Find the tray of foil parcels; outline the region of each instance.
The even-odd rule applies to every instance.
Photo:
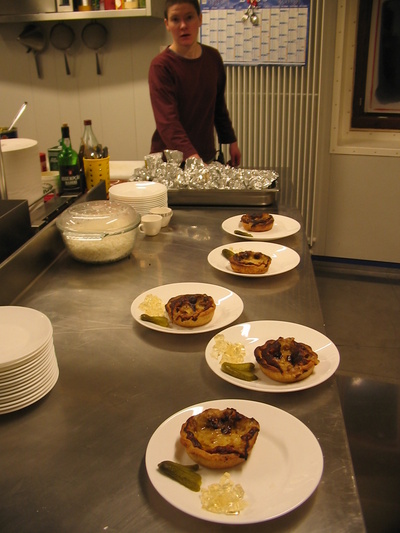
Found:
[[[278,187],[270,190],[261,191],[247,190],[211,189],[204,190],[186,189],[168,189],[168,202],[171,207],[176,206],[223,206],[227,207],[231,206],[256,207],[268,206],[274,204],[276,200],[276,195],[279,191]]]
[[[168,203],[172,206],[186,205],[209,206],[267,206],[273,204],[279,191],[278,182],[279,174],[273,170],[262,170],[235,168],[215,162],[205,165],[201,159],[188,158],[183,169],[179,160],[170,159],[165,162],[159,157],[153,155],[145,157],[146,167],[136,170],[130,181],[155,181],[165,184],[168,190]]]

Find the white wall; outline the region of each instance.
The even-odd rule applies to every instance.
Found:
[[[392,158],[364,156],[334,155],[331,159],[331,173],[329,191],[329,203],[326,215],[327,231],[324,255],[337,257],[388,262],[400,262],[400,159]]]
[[[92,118],[93,127],[98,140],[109,147],[111,158],[115,160],[140,160],[149,152],[154,123],[149,97],[147,78],[150,61],[169,40],[162,20],[153,18],[102,19],[108,31],[108,43],[99,53],[102,75],[96,75],[95,52],[87,49],[81,41],[81,31],[87,21],[67,22],[75,31],[76,39],[67,56],[72,76],[66,75],[63,53],[57,50],[49,43],[46,49],[39,56],[43,78],[38,80],[33,53],[26,53],[26,48],[17,41],[18,36],[26,24],[0,24],[0,90],[1,94],[0,115],[0,124],[8,126],[24,100],[29,104],[18,124],[19,136],[37,139],[41,152],[57,144],[61,134],[61,124],[66,121],[70,126],[73,146],[78,149],[83,128],[83,119]],[[53,22],[40,23],[48,38]]]
[[[321,159],[325,162],[316,200],[317,225],[317,237],[312,249],[313,254],[335,257],[376,261],[400,263],[400,131],[388,131],[352,130],[350,126],[352,99],[352,91],[355,63],[358,0],[341,0],[337,5],[337,19],[335,40],[326,44],[327,53],[334,48],[334,58],[326,63],[322,82],[324,90],[331,99],[330,106],[331,120],[326,122],[322,137],[330,139],[330,147],[322,145]],[[329,79],[330,87],[324,86],[324,81]]]

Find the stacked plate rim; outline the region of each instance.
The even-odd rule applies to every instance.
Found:
[[[127,203],[133,207],[141,215],[148,213],[152,207],[164,207],[168,206],[168,196],[167,187],[163,184],[157,182],[143,181],[138,181],[134,182],[127,182],[114,185],[109,189],[109,199],[115,201]]]
[[[59,370],[54,347],[52,325],[47,316],[40,312],[31,308],[14,306],[0,306],[0,414],[9,413],[27,407],[45,396],[55,385],[59,376]]]

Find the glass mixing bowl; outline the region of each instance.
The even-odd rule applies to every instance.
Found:
[[[56,223],[67,249],[76,260],[88,263],[108,263],[120,260],[131,255],[137,236],[140,220],[140,216],[133,207],[127,204],[106,200],[102,200],[75,204],[70,207],[58,217]]]

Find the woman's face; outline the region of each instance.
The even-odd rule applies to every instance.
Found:
[[[198,15],[193,5],[184,3],[171,6],[168,11],[168,18],[164,20],[167,29],[171,34],[175,45],[179,47],[190,47],[197,41],[198,31],[202,23],[202,17]]]

